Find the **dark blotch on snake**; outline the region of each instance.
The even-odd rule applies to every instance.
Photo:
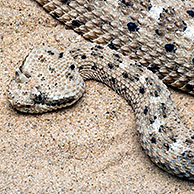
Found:
[[[86,59],[86,55],[85,54],[81,56],[82,59]]]
[[[75,65],[73,63],[70,67],[71,70],[74,70],[75,69]]]
[[[128,74],[125,72],[123,72],[122,75],[124,78],[128,78]]]
[[[95,66],[94,64],[91,68],[92,70],[96,70],[97,68],[96,64]]]
[[[175,50],[175,45],[173,44],[166,44],[165,46],[165,50],[168,52],[176,51]]]
[[[139,90],[140,93],[143,94],[145,93],[145,90],[142,86]]]
[[[49,50],[50,51],[46,51],[49,53],[47,54],[54,55],[54,52],[53,52]]]
[[[154,137],[151,138],[151,143],[157,144],[156,143],[156,138]]]
[[[145,105],[144,114],[147,115],[148,109],[147,105],[146,107]]]
[[[62,51],[60,54],[59,52],[59,58],[58,56],[59,59],[63,57],[64,53]]]
[[[135,23],[133,22],[129,22],[127,25],[127,27],[130,32],[134,32],[139,30],[139,29]]]
[[[113,67],[114,67],[112,63],[108,63],[108,67],[111,69],[113,69]]]
[[[194,17],[194,11],[190,10],[187,10],[187,13],[192,17]]]

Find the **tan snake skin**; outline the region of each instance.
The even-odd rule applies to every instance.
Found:
[[[138,133],[139,134],[142,146],[153,162],[165,170],[169,173],[192,180],[194,180],[194,134],[192,129],[186,129],[179,117],[171,99],[170,94],[165,84],[154,74],[149,70],[131,60],[126,56],[121,55],[107,47],[90,43],[75,45],[75,49],[66,49],[65,52],[60,52],[55,49],[50,48],[34,49],[28,56],[25,61],[16,71],[15,77],[9,85],[9,91],[8,96],[11,103],[14,107],[20,111],[30,113],[46,112],[71,105],[81,97],[84,91],[84,80],[93,79],[102,82],[110,87],[123,97],[132,107],[135,113]]]
[[[116,1],[112,5],[107,1],[85,1],[81,0],[71,1],[43,1],[39,0],[50,13],[54,15],[61,15],[58,19],[62,20],[76,31],[80,31],[83,36],[101,44],[89,43],[80,44],[61,52],[49,47],[34,49],[26,58],[23,64],[16,70],[16,74],[9,85],[8,97],[12,105],[20,111],[30,113],[46,112],[71,105],[77,101],[82,95],[84,91],[84,80],[93,79],[102,82],[110,87],[123,97],[132,107],[135,113],[138,133],[140,137],[141,145],[154,163],[166,171],[179,177],[194,180],[194,134],[192,129],[187,129],[180,120],[176,109],[171,99],[169,91],[162,81],[158,79],[158,75],[164,82],[193,94],[193,44],[190,39],[183,37],[182,32],[187,25],[180,17],[192,17],[192,12],[184,13],[180,16],[171,8],[161,14],[161,19],[164,23],[159,23],[149,27],[148,22],[153,21],[147,18],[145,24],[140,19],[144,12],[140,9],[148,9],[145,13],[150,9],[151,4],[148,0],[142,4],[138,1]],[[104,9],[111,5],[114,15]],[[127,26],[129,19],[139,25],[131,24]],[[158,30],[156,34],[152,34],[156,26]],[[168,29],[167,25],[170,21],[172,25]],[[149,29],[150,33],[144,29],[145,28]],[[149,69],[157,73],[153,74]],[[168,18],[173,17],[173,21]],[[174,20],[179,22],[174,24]],[[167,29],[165,33],[162,29]],[[108,44],[103,47],[102,44]],[[183,38],[179,41],[179,37]],[[56,4],[55,8],[52,7]]]
[[[194,21],[194,0],[186,1],[176,0],[169,2],[168,0],[164,8],[162,6],[154,7],[150,0],[106,0],[108,1],[100,0],[35,0],[38,2],[52,15],[67,26],[74,29],[74,31],[83,35],[83,37],[99,44],[105,44],[123,54],[128,56],[157,74],[159,78],[168,85],[178,88],[191,94],[194,94],[194,28],[192,28]],[[191,31],[193,31],[192,37],[186,35]],[[156,3],[161,1],[155,0]]]

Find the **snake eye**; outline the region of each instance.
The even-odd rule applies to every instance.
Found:
[[[33,101],[38,104],[43,104],[45,100],[45,95],[44,94],[40,92],[38,95],[35,95]]]

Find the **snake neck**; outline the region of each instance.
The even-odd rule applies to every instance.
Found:
[[[153,73],[127,57],[122,55],[115,51],[109,49],[108,47],[95,44],[90,44],[86,43],[70,50],[68,56],[72,57],[72,61],[75,61],[78,70],[84,80],[95,80],[101,82],[105,84],[111,88],[124,98],[132,107],[136,112],[136,105],[140,98],[144,102],[157,101],[153,99],[159,97],[161,99],[160,95],[164,95],[168,96],[167,101],[170,97],[170,93],[168,91],[166,86],[159,80],[157,76],[153,74]],[[164,91],[164,94],[161,92]]]
[[[84,80],[92,79],[103,83],[110,87],[125,99],[132,107],[136,116],[138,134],[139,134],[142,146],[150,157],[156,164],[170,173],[178,175],[179,177],[189,176],[194,180],[194,152],[193,154],[194,145],[193,141],[194,137],[191,130],[185,128],[178,116],[176,109],[173,104],[170,93],[167,88],[157,76],[150,71],[116,52],[101,46],[92,44],[92,46],[86,44],[70,51],[70,54],[76,62],[78,70]],[[175,164],[181,166],[180,170],[174,167],[174,162]],[[184,131],[188,131],[187,135]]]

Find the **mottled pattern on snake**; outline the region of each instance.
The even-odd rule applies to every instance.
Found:
[[[192,180],[194,180],[194,137],[192,129],[186,129],[178,117],[177,111],[172,102],[169,91],[162,81],[154,74],[146,68],[113,50],[109,48],[89,43],[76,45],[72,50],[71,47],[63,52],[60,52],[55,49],[49,48],[44,48],[34,49],[27,57],[24,62],[17,70],[14,78],[9,85],[8,97],[12,105],[20,111],[30,113],[44,112],[71,105],[81,97],[84,91],[84,80],[93,79],[102,82],[110,87],[123,97],[132,107],[136,116],[137,128],[140,138],[142,146],[153,162],[165,170],[169,173]]]
[[[99,44],[106,44],[112,49],[116,50],[121,53],[128,56],[157,74],[159,78],[168,85],[178,88],[191,94],[194,94],[194,32],[193,34],[194,28],[194,0],[186,1],[179,0],[165,1],[157,0],[153,1],[149,0],[142,1],[142,0],[89,0],[35,0],[38,2],[52,15],[67,26],[72,28],[77,32],[83,35],[83,37]]]
[[[132,107],[136,115],[137,127],[142,146],[153,162],[168,172],[172,174],[192,180],[194,180],[194,137],[192,129],[186,129],[179,118],[176,110],[170,97],[170,94],[165,85],[158,79],[157,75],[162,79],[164,83],[171,85],[189,93],[194,94],[194,48],[192,40],[194,36],[193,33],[189,34],[192,25],[194,14],[192,6],[193,1],[176,1],[170,6],[160,10],[161,14],[156,14],[152,6],[151,1],[142,1],[138,0],[130,1],[124,0],[120,1],[84,0],[36,0],[56,18],[72,28],[77,32],[82,34],[86,38],[96,43],[109,45],[104,47],[99,45],[87,43],[83,45],[76,45],[74,49],[67,50],[63,53],[51,48],[34,49],[29,55],[21,66],[17,69],[15,78],[10,82],[8,96],[11,103],[16,109],[25,112],[30,112],[35,113],[48,111],[71,105],[81,97],[84,91],[84,80],[93,79],[103,82],[127,100]],[[147,69],[152,70],[156,75]],[[151,15],[156,17],[155,20]]]

